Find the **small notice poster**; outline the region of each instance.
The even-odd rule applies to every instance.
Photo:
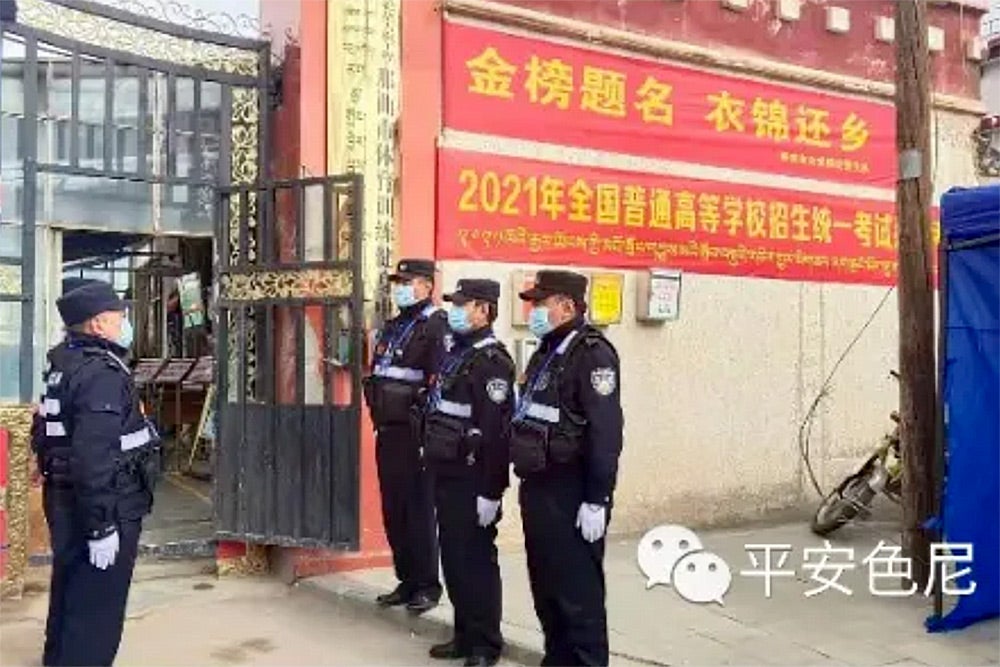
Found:
[[[205,322],[205,313],[201,293],[201,282],[197,273],[191,273],[181,277],[178,282],[178,290],[183,318],[183,327],[187,329],[202,326]]]
[[[620,323],[622,318],[622,298],[624,278],[622,274],[614,273],[593,273],[590,279],[590,321],[596,325],[606,325]]]

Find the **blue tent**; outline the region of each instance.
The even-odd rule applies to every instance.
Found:
[[[941,274],[943,364],[941,381],[944,422],[944,453],[942,504],[936,522],[942,533],[941,543],[972,545],[972,562],[956,564],[958,569],[971,568],[971,572],[951,582],[953,588],[968,589],[975,583],[975,590],[959,597],[955,606],[942,616],[937,614],[927,619],[926,626],[932,632],[953,630],[1000,615],[1000,185],[967,189],[953,188],[942,197],[941,210],[942,235]]]

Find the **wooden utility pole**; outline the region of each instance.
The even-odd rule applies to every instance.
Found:
[[[904,513],[903,542],[904,554],[913,561],[912,580],[923,589],[930,573],[930,539],[922,525],[935,511],[936,370],[934,344],[934,288],[932,280],[932,243],[930,229],[930,213],[932,192],[930,142],[930,81],[926,0],[897,0],[895,14],[896,67],[895,90],[899,168],[897,187],[899,340],[901,433],[903,468],[902,498]]]

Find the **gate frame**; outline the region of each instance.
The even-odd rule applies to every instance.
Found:
[[[262,545],[357,551],[360,541],[360,439],[363,404],[361,387],[365,366],[365,321],[363,236],[364,182],[360,173],[269,180],[263,183],[219,188],[216,235],[217,326],[216,330],[216,454],[229,450],[236,452],[235,461],[227,461],[235,475],[235,507],[227,508],[216,484],[214,510],[217,536]],[[270,408],[266,428],[274,433],[280,412],[297,411],[301,426],[308,409],[319,406],[325,418],[335,420],[340,412],[345,435],[339,438],[330,424],[328,537],[283,533],[278,517],[266,517],[252,526],[251,514],[267,515],[268,489],[247,489],[248,408],[252,405]],[[323,364],[321,402],[307,405],[305,397],[306,369],[303,339],[309,326],[306,308],[322,308],[324,333],[319,356]],[[336,404],[333,389],[337,370],[331,370],[331,332],[341,331],[335,323],[336,307],[346,307],[349,317],[349,347],[346,367],[350,374],[349,403]],[[306,189],[322,188],[322,259],[306,259]],[[292,309],[296,354],[294,359],[282,359],[275,343],[275,309]],[[296,388],[291,402],[280,399],[276,372],[278,363],[295,365]],[[238,443],[225,442],[228,411],[236,411],[241,424]],[[345,485],[351,514],[345,517],[334,511],[335,495],[345,493],[336,483]],[[294,212],[279,213],[278,194],[283,191],[293,195]],[[296,240],[292,258],[283,257],[278,240],[291,234]],[[242,310],[268,307],[266,322],[253,322]],[[280,476],[273,469],[263,480],[279,495]],[[295,530],[302,532],[306,514],[294,517]],[[346,227],[350,242],[342,244],[338,236]],[[264,465],[276,466],[279,457],[273,453]],[[223,457],[215,456],[215,470],[218,478]],[[342,195],[347,207],[333,204]],[[248,508],[248,498],[254,498],[255,508]],[[260,331],[266,332],[262,342],[256,336]],[[252,344],[249,340],[248,330],[254,332]],[[313,292],[304,291],[311,283]]]
[[[269,165],[270,42],[206,31],[144,16],[87,0],[19,0],[16,22],[3,22],[1,37],[15,35],[24,41],[24,110],[20,144],[24,149],[23,169],[21,284],[20,295],[0,294],[0,301],[21,301],[19,400],[29,403],[36,387],[34,331],[36,298],[34,288],[36,275],[37,177],[46,173],[98,178],[164,187],[187,186],[216,189],[235,183],[250,183],[266,177]],[[71,52],[73,72],[70,81],[79,81],[81,56],[103,61],[106,70],[103,130],[103,169],[79,167],[79,93],[72,93],[70,165],[38,162],[38,43]],[[145,160],[138,160],[135,172],[116,171],[112,167],[112,143],[109,132],[115,126],[113,101],[114,69],[118,65],[139,67],[146,73],[161,72],[167,75],[168,105],[165,138],[167,172],[164,176],[147,173]],[[177,167],[173,158],[176,115],[176,77],[188,77],[194,82],[194,108],[200,109],[200,91],[203,81],[222,85],[222,122],[217,173],[202,177],[181,177],[169,173]],[[235,125],[255,126],[253,143],[241,146],[244,155],[236,155]],[[142,122],[137,129],[137,156],[148,148],[149,137]],[[234,90],[252,91],[255,110],[235,99]],[[71,30],[98,38],[107,38],[111,43],[100,44],[77,38]],[[158,50],[188,59],[188,63],[150,56]],[[140,91],[138,114],[148,112],[147,96]],[[137,31],[152,38],[149,44],[136,37]],[[122,50],[131,43],[146,53]],[[224,57],[244,53],[243,58],[227,62]],[[255,73],[240,74],[239,67]],[[193,145],[201,134],[195,129]],[[181,51],[186,42],[193,50]]]
[[[28,528],[30,402],[36,388],[35,309],[39,300],[33,289],[36,281],[37,176],[47,173],[151,184],[153,197],[160,197],[159,188],[188,185],[212,190],[214,203],[223,189],[238,187],[268,187],[270,176],[271,45],[267,40],[246,38],[186,26],[87,0],[19,0],[16,20],[3,22],[0,37],[14,35],[24,43],[23,81],[25,101],[21,134],[24,189],[20,219],[22,247],[21,258],[0,263],[20,268],[20,291],[0,290],[0,301],[21,303],[19,391],[21,404],[0,405],[0,427],[10,432],[10,480],[1,500],[8,513],[10,552],[3,583],[4,595],[20,595],[27,560]],[[103,168],[95,169],[79,165],[79,86],[71,84],[70,155],[68,165],[38,162],[38,102],[38,44],[69,52],[72,71],[70,81],[78,81],[83,56],[105,63],[105,90]],[[111,169],[112,132],[115,125],[113,95],[114,68],[119,65],[138,67],[140,83],[161,72],[167,79],[168,99],[164,135],[166,168],[155,177],[147,167],[146,152],[156,134],[144,125],[148,108],[148,90],[140,89],[137,130],[136,166],[133,172]],[[176,126],[176,78],[185,76],[194,82],[195,112],[199,109],[199,92],[203,82],[217,82],[222,90],[219,158],[215,174],[198,177],[200,168],[193,169],[194,176],[177,177],[171,154]],[[361,232],[361,214],[352,221],[352,261],[358,261],[351,300],[360,304],[352,318],[352,346],[359,364],[363,362],[364,338]],[[360,378],[352,382],[352,403],[358,433],[352,434],[357,464],[360,433]],[[355,481],[354,538],[342,546],[356,549],[360,531],[360,492]],[[206,152],[197,141],[200,130],[194,125],[191,155],[201,158]],[[356,204],[360,212],[362,190],[358,188]],[[154,235],[159,235],[158,220],[154,214]],[[227,361],[216,355],[217,369]]]

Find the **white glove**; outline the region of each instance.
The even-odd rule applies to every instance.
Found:
[[[603,537],[606,529],[606,508],[602,505],[586,503],[582,503],[578,511],[576,523],[576,527],[579,528],[584,539],[589,542],[595,542]]]
[[[477,499],[477,504],[478,522],[480,527],[486,527],[490,525],[495,521],[500,505],[500,500],[492,500],[479,496]]]
[[[114,564],[120,545],[118,532],[116,531],[105,537],[97,540],[92,540],[88,541],[90,558],[90,563],[95,567],[101,570],[105,570],[109,567]]]

